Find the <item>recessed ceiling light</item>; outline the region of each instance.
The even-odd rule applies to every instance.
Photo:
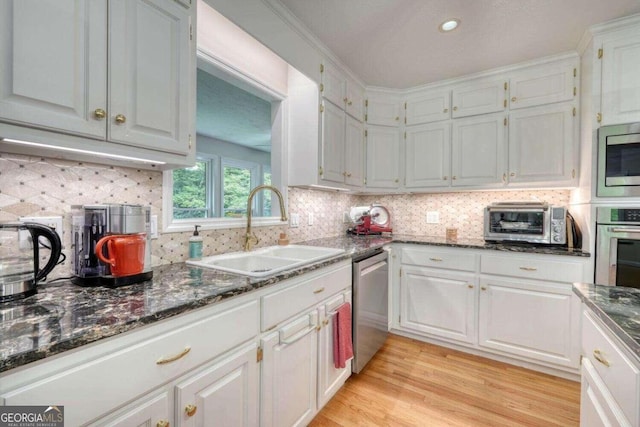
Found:
[[[442,32],[448,32],[453,30],[457,28],[460,23],[460,19],[449,19],[440,24],[439,29]]]

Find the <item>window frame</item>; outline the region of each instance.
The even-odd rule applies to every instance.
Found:
[[[198,48],[197,53],[198,67],[216,76],[227,80],[231,78],[242,88],[272,103],[272,126],[271,173],[272,185],[279,189],[284,199],[284,205],[288,207],[287,182],[288,184],[287,159],[287,150],[288,106],[286,95],[258,81],[242,70],[237,69],[203,51]],[[219,217],[211,218],[173,219],[173,174],[171,170],[165,170],[163,174],[163,190],[162,229],[164,233],[192,231],[195,224],[200,225],[202,230],[240,228],[246,227],[247,218],[229,218]],[[252,217],[252,226],[256,227],[284,225],[288,223],[281,220],[278,203],[272,203],[272,214],[268,217]],[[218,157],[217,170],[221,171],[221,160],[219,156],[197,154],[197,158]],[[214,194],[221,194],[223,184],[214,182]],[[217,206],[214,200],[214,212],[221,212],[223,205]],[[255,196],[262,202],[264,196],[262,191]],[[277,176],[273,173],[273,169],[279,169]],[[223,200],[216,196],[215,200]]]

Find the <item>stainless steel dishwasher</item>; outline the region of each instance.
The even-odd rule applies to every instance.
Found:
[[[353,338],[354,360],[351,368],[354,373],[359,373],[373,356],[383,345],[388,335],[388,264],[387,259],[388,255],[386,251],[382,250],[366,257],[354,260],[353,267]]]

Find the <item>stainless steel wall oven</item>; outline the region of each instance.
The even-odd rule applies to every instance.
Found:
[[[595,279],[596,284],[640,288],[640,207],[631,208],[599,207],[596,211],[596,228]]]

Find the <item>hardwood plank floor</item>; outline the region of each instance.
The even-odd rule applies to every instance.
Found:
[[[574,382],[503,363],[391,334],[384,346],[359,375],[352,375],[345,385],[311,422],[310,427],[335,426],[479,426],[579,426],[580,383]]]

